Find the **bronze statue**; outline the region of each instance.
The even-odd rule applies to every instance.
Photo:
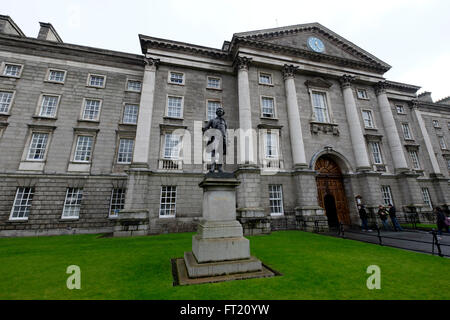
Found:
[[[203,129],[203,133],[209,129],[215,129],[220,131],[222,137],[222,141],[217,143],[212,150],[211,155],[212,162],[210,172],[214,174],[216,167],[216,152],[219,152],[217,167],[218,172],[223,173],[223,167],[224,159],[226,155],[227,133],[227,123],[223,116],[226,113],[222,107],[218,107],[216,111],[217,118],[211,119]],[[217,135],[213,135],[209,141],[208,140],[207,146],[209,146],[215,142],[216,136]]]

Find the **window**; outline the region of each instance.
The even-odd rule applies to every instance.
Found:
[[[375,165],[376,164],[381,164],[383,163],[382,158],[381,150],[379,142],[371,142],[369,143],[372,153],[372,157]]]
[[[284,215],[283,200],[282,186],[280,185],[269,185],[269,191],[270,207],[270,211],[271,215]]]
[[[381,186],[382,198],[384,202],[385,205],[393,204],[393,202],[391,190],[390,186]]]
[[[182,118],[183,104],[183,98],[181,97],[172,96],[168,96],[168,102],[167,115],[168,117],[177,118]]]
[[[141,81],[133,80],[128,80],[127,83],[127,90],[130,91],[137,92],[141,92],[142,88],[142,83]]]
[[[259,76],[259,84],[270,85],[272,85],[272,75],[267,73],[260,73]]]
[[[208,100],[207,103],[207,119],[210,120],[216,118],[216,113],[217,109],[221,106],[221,103],[218,101],[214,101]]]
[[[81,206],[83,191],[83,189],[79,188],[68,188],[66,194],[62,216],[62,219],[78,219],[79,217]]]
[[[422,189],[423,200],[426,205],[430,208],[432,209],[433,208],[430,196],[429,189],[427,188],[422,188],[421,191]]]
[[[437,120],[432,120],[433,127],[436,128],[440,128],[439,121]]]
[[[266,159],[277,159],[278,157],[278,136],[276,133],[268,131],[265,135],[265,142],[264,146],[265,156]]]
[[[207,88],[211,89],[215,89],[220,90],[221,88],[221,78],[217,77],[209,77],[208,75],[207,80]]]
[[[20,77],[22,69],[22,67],[21,65],[11,64],[5,64],[4,67],[3,74],[4,76],[15,77]]]
[[[178,135],[167,133],[166,135],[165,133],[165,138],[163,154],[164,159],[168,159],[177,160],[179,159],[180,148],[181,142],[181,137]]]
[[[374,122],[373,118],[372,111],[368,110],[363,110],[362,113],[362,115],[364,123],[365,128],[374,128]]]
[[[119,211],[124,209],[125,201],[125,199],[126,189],[116,188],[112,190],[112,193],[110,207],[110,211],[109,216],[112,217],[117,217],[119,212]]]
[[[173,72],[169,72],[169,83],[174,84],[183,85],[184,83],[184,75],[183,73]]]
[[[126,124],[137,124],[138,117],[139,107],[138,105],[125,104],[124,108],[123,119],[123,123]]]
[[[414,170],[415,169],[419,170],[421,169],[419,159],[418,154],[416,150],[410,150],[409,153]]]
[[[79,162],[90,162],[91,158],[93,142],[93,137],[91,136],[81,136],[81,135],[77,137],[77,142],[75,150],[74,161]]]
[[[88,86],[93,87],[103,88],[105,87],[106,77],[107,76],[99,75],[89,75],[88,80]]]
[[[438,139],[439,139],[439,143],[440,147],[442,150],[446,150],[447,148],[446,144],[445,139],[443,136],[439,136]]]
[[[364,89],[357,89],[357,95],[358,99],[368,100],[369,98],[366,90]]]
[[[5,114],[7,114],[9,111],[12,103],[13,97],[13,92],[1,91],[0,92],[0,113]]]
[[[330,122],[330,120],[327,103],[326,100],[326,94],[323,92],[312,91],[312,101],[315,119],[319,122],[328,123]]]
[[[410,124],[404,123],[403,122],[402,127],[404,138],[404,139],[408,140],[412,140],[412,136],[409,125]]]
[[[261,97],[261,103],[262,113],[262,117],[269,118],[275,118],[275,111],[274,98],[268,97]]]
[[[450,158],[449,158],[445,161],[447,161],[447,165],[449,171],[450,169]]]
[[[161,190],[160,207],[160,217],[175,217],[176,213],[176,197],[177,191],[176,186],[162,186]]]
[[[404,106],[400,105],[396,105],[396,109],[398,114],[403,114],[405,113],[404,108]]]
[[[39,116],[43,117],[54,118],[56,117],[57,109],[59,101],[59,96],[57,96],[43,95],[42,97],[40,109]]]
[[[27,157],[27,160],[44,160],[49,134],[47,133],[33,133],[32,136],[31,140]]]
[[[48,73],[48,76],[47,80],[53,82],[64,83],[66,74],[66,72],[67,71],[50,69]]]
[[[133,156],[134,139],[120,139],[119,141],[118,160],[117,160],[119,164],[131,164]]]
[[[82,118],[82,120],[93,121],[98,121],[99,119],[100,112],[101,106],[101,100],[99,100],[85,99],[84,104],[84,108]]]
[[[10,220],[27,220],[30,212],[31,207],[34,194],[34,188],[30,187],[18,187],[16,193],[13,206],[11,211]]]

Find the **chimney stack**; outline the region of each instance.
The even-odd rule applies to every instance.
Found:
[[[52,41],[62,43],[64,42],[62,40],[54,28],[50,23],[46,23],[40,22],[40,30],[37,39],[42,40]]]

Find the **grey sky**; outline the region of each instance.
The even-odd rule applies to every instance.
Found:
[[[195,0],[188,1],[172,0],[167,1],[121,0],[42,0],[38,1],[20,0],[1,0],[0,13],[11,16],[27,36],[34,37],[38,35],[39,21],[52,23],[65,42],[133,53],[141,53],[137,34],[142,34],[213,47],[220,48],[224,40],[230,40],[233,33],[311,22],[318,22],[386,62],[394,67],[385,75],[390,80],[422,86],[421,91],[431,91],[435,101],[450,95],[450,86],[447,79],[450,74],[450,0],[375,0],[369,1],[353,0],[309,1],[260,0],[256,1],[238,0],[217,1]]]

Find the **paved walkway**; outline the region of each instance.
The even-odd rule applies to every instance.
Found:
[[[408,230],[401,232],[380,231],[383,245],[409,250],[432,254],[432,250],[433,237],[431,233],[426,231]],[[379,244],[379,239],[376,230],[369,232],[363,232],[359,230],[345,230],[345,238],[355,240],[371,243]],[[448,259],[450,256],[450,234],[444,234],[440,237],[441,251]],[[329,232],[328,235],[338,237],[343,237],[335,232]],[[438,250],[435,244],[434,249],[434,254],[438,255]]]

